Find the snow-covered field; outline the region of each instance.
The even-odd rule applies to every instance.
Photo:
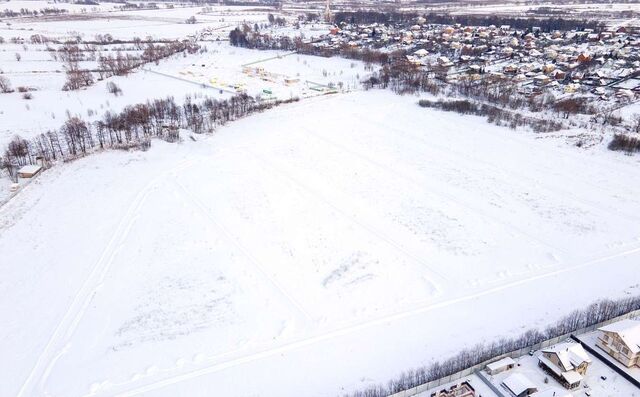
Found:
[[[185,7],[178,4],[173,8],[167,8],[161,4],[159,9],[146,9],[116,10],[108,3],[103,3],[95,9],[91,7],[84,7],[88,12],[82,12],[72,8],[69,13],[55,16],[32,18],[16,18],[9,20],[9,23],[0,25],[0,35],[7,37],[22,37],[27,38],[34,34],[40,34],[55,38],[63,38],[73,36],[79,36],[86,40],[93,39],[95,35],[108,33],[117,39],[130,39],[137,36],[141,38],[151,37],[168,39],[172,38],[181,39],[186,36],[205,29],[222,30],[222,34],[242,23],[266,23],[268,14],[275,11],[268,7],[260,7],[200,6]],[[44,8],[41,1],[34,1],[34,6],[26,5],[25,8],[32,10]],[[192,16],[196,18],[196,23],[190,25],[184,21]],[[58,4],[51,3],[48,7],[56,7]],[[21,1],[18,3],[33,3],[30,1]],[[65,8],[63,3],[59,8]],[[8,7],[0,7],[3,10]]]
[[[597,148],[582,150],[486,123],[481,119],[419,108],[414,97],[399,97],[383,90],[313,98],[234,122],[210,137],[198,136],[175,145],[155,141],[148,152],[108,152],[49,169],[0,209],[0,317],[4,320],[0,332],[0,395],[103,396],[112,395],[331,396],[388,379],[403,370],[443,358],[473,344],[515,334],[552,321],[599,298],[640,292],[640,252],[638,160]]]

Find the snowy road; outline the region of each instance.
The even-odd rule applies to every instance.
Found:
[[[0,349],[7,357],[0,366],[1,396],[211,395],[240,396],[327,396],[386,380],[401,371],[453,354],[465,346],[519,333],[547,323],[598,298],[640,293],[640,230],[637,226],[640,187],[628,182],[637,178],[638,160],[598,148],[583,151],[484,123],[481,119],[421,109],[415,99],[376,91],[309,100],[237,121],[210,137],[171,145],[155,141],[149,152],[109,152],[49,170],[0,210],[0,250],[3,254],[0,311],[7,324],[0,331]]]

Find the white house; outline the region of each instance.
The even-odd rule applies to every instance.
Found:
[[[597,346],[605,351],[611,356],[623,364],[628,367],[636,366],[640,366],[640,321],[636,320],[627,319],[599,328],[600,334],[597,342]]]

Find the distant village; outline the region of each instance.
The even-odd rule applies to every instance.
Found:
[[[364,49],[377,49],[388,52],[401,51],[407,53],[406,58],[410,63],[432,70],[435,76],[447,82],[476,81],[488,76],[518,85],[522,94],[536,94],[548,89],[561,93],[590,93],[603,100],[612,100],[622,103],[629,103],[640,97],[640,34],[623,26],[601,31],[590,29],[564,31],[558,30],[547,31],[535,26],[525,29],[517,29],[508,25],[473,26],[432,24],[424,17],[417,17],[409,24],[392,24],[374,23],[366,24],[338,23],[325,35],[313,40],[313,45],[320,48],[338,49],[347,46]]]

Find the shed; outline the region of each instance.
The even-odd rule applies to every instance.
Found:
[[[489,375],[494,375],[508,370],[514,368],[515,362],[512,358],[506,357],[499,360],[489,364],[486,366],[486,370]]]
[[[524,375],[519,373],[516,373],[511,375],[504,380],[502,384],[511,392],[513,396],[519,397],[523,397],[531,395],[533,393],[537,392],[537,388],[533,382]]]
[[[28,165],[24,166],[18,170],[18,176],[21,178],[31,178],[38,174],[42,169],[42,166],[38,165]]]

